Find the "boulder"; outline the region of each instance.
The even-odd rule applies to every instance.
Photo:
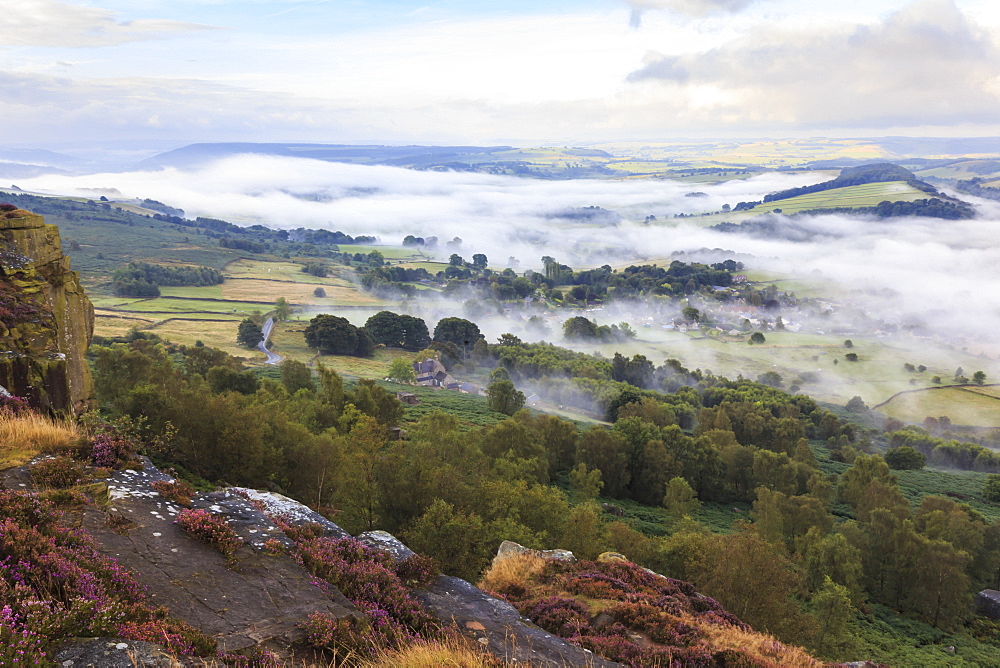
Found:
[[[56,664],[69,668],[180,668],[183,664],[174,659],[160,648],[152,643],[114,638],[92,638],[90,639],[77,639],[63,644],[56,652],[54,657]]]
[[[576,558],[572,552],[567,550],[537,550],[525,547],[513,541],[503,541],[500,546],[497,553],[492,562],[495,565],[503,560],[512,556],[523,554],[531,554],[549,560],[575,562]]]
[[[323,527],[325,537],[340,539],[350,537],[349,533],[333,522],[303,504],[288,497],[274,492],[266,492],[240,487],[232,487],[224,491],[248,499],[253,505],[260,505],[268,515],[279,517],[285,522],[294,526],[299,526],[307,524],[316,524]]]
[[[413,551],[392,535],[384,531],[370,531],[357,535],[357,540],[369,547],[389,554],[397,562],[401,562],[415,554]]]
[[[415,590],[414,595],[426,610],[445,623],[473,638],[488,651],[504,661],[515,665],[522,664],[540,667],[589,666],[607,668],[621,665],[598,657],[589,651],[567,642],[539,628],[520,616],[519,612],[509,603],[491,596],[464,580],[449,576],[440,576],[426,588]]]

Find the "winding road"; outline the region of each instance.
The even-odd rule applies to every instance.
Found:
[[[269,317],[262,328],[262,339],[258,344],[257,348],[267,356],[266,364],[275,365],[279,364],[283,360],[281,356],[268,350],[266,344],[274,325],[274,319]]]

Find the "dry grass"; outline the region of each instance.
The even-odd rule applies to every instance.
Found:
[[[512,584],[519,584],[526,587],[532,579],[543,571],[547,563],[545,559],[532,553],[525,553],[508,557],[496,562],[487,569],[478,585],[482,589],[489,591],[496,591],[501,590]]]
[[[31,413],[15,416],[0,411],[0,470],[23,465],[39,454],[64,452],[74,448],[81,438],[81,434],[75,422],[50,418]]]
[[[378,305],[385,302],[352,286],[324,284],[317,284],[309,282],[279,282],[272,280],[256,280],[247,278],[238,280],[227,280],[221,287],[221,296],[226,299],[237,301],[273,301],[279,297],[284,297],[293,304],[314,304],[323,306],[336,305]],[[327,298],[316,298],[313,293],[317,287],[322,287],[327,294]]]
[[[459,639],[447,639],[449,640],[416,644],[397,650],[388,650],[381,653],[370,661],[359,664],[361,668],[434,668],[441,667],[464,668],[497,668],[505,664],[498,659],[470,648],[469,643]]]
[[[818,668],[827,664],[813,658],[802,648],[782,643],[770,635],[752,631],[746,631],[734,626],[707,624],[685,615],[683,621],[697,627],[712,646],[719,649],[730,649],[744,652],[769,664],[786,668]]]

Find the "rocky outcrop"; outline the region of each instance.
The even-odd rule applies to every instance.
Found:
[[[94,310],[66,256],[62,252],[58,228],[45,223],[41,216],[20,210],[0,214],[0,385],[13,394],[27,398],[31,404],[47,410],[80,412],[93,406],[94,387],[84,355],[93,337]]]
[[[56,664],[69,668],[180,668],[184,665],[165,652],[158,646],[147,642],[127,640],[118,638],[94,638],[79,640],[67,643],[54,656]]]
[[[220,651],[232,652],[262,645],[280,652],[305,638],[300,624],[315,612],[339,617],[362,617],[354,605],[332,587],[319,588],[310,574],[284,551],[293,545],[265,514],[240,495],[224,491],[199,495],[192,500],[192,506],[220,516],[245,541],[236,554],[236,567],[212,547],[184,532],[175,522],[182,507],[158,494],[152,487],[153,482],[173,480],[146,460],[144,469],[113,472],[107,479],[109,506],[103,510],[92,507],[83,514],[82,528],[96,539],[103,552],[131,570],[150,593],[155,604],[165,606],[171,614],[217,640]]]
[[[523,664],[542,667],[580,666],[610,668],[621,664],[606,660],[541,629],[524,618],[510,603],[489,595],[466,581],[456,577],[440,576],[426,588],[415,591],[415,596],[429,612],[465,635],[473,637],[490,653],[513,665]]]

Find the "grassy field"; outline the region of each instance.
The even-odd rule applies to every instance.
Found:
[[[263,353],[253,350],[249,350],[237,344],[236,337],[239,323],[239,319],[222,322],[215,321],[180,319],[169,319],[158,323],[147,330],[174,343],[191,346],[199,340],[209,346],[221,349],[233,356],[245,358],[250,363],[256,362],[263,363],[266,359]]]
[[[686,367],[735,378],[740,375],[753,380],[766,371],[778,372],[783,378],[786,390],[804,372],[816,373],[819,381],[800,384],[800,391],[822,400],[844,405],[852,396],[860,396],[869,406],[885,401],[897,392],[933,386],[932,376],[951,377],[958,365],[968,369],[978,368],[985,361],[969,354],[934,345],[924,340],[903,336],[892,339],[852,336],[855,347],[849,350],[843,347],[844,335],[767,332],[765,344],[753,345],[739,341],[727,341],[706,337],[696,332],[682,333],[654,327],[637,327],[637,339],[621,343],[593,344],[573,344],[573,348],[610,357],[617,352],[627,356],[642,354],[658,365],[668,358],[676,358]],[[928,366],[925,372],[908,372],[903,368],[906,363]],[[859,362],[847,362],[845,356],[849,351],[859,355]],[[557,345],[565,345],[557,335],[554,341]],[[608,324],[599,318],[599,324]]]
[[[341,252],[354,254],[357,253],[367,254],[373,251],[379,251],[386,259],[403,260],[401,259],[414,260],[422,258],[423,254],[418,250],[401,246],[339,244],[339,248]]]
[[[987,427],[1000,427],[1000,395],[997,388],[979,388],[947,387],[938,389],[929,389],[897,396],[879,409],[888,416],[911,422],[922,422],[925,417],[948,416],[954,424]]]
[[[239,259],[227,264],[223,271],[226,280],[220,285],[200,287],[163,287],[159,298],[140,299],[115,297],[96,293],[92,299],[97,310],[96,334],[103,336],[120,336],[136,325],[141,329],[153,329],[162,337],[184,344],[193,344],[195,340],[245,356],[247,352],[235,346],[235,323],[254,312],[268,313],[277,297],[283,297],[300,310],[312,313],[332,312],[340,308],[364,308],[363,313],[352,313],[352,317],[364,316],[360,324],[372,314],[384,306],[384,302],[358,289],[349,281],[336,276],[319,279],[301,271],[301,264],[289,261],[272,261]],[[327,297],[317,298],[313,291],[321,285]],[[225,320],[227,323],[205,324],[209,320]],[[309,358],[312,353],[303,352],[300,357]]]
[[[762,204],[748,211],[720,213],[685,219],[685,222],[691,222],[701,225],[713,225],[722,222],[737,223],[746,219],[780,210],[785,215],[816,209],[844,209],[875,206],[884,201],[911,201],[919,199],[927,199],[929,195],[903,182],[882,182],[834,189]]]

